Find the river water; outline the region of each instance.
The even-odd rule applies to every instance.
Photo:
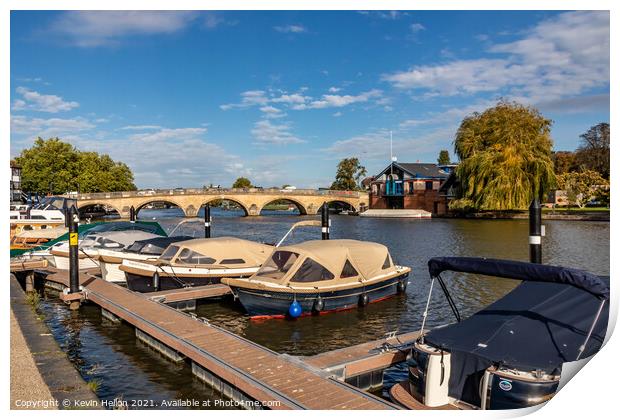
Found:
[[[413,267],[406,294],[358,309],[315,317],[306,317],[295,320],[274,320],[252,321],[245,315],[242,308],[230,300],[200,304],[195,312],[211,322],[278,352],[294,355],[311,355],[376,339],[391,331],[406,332],[418,329],[430,284],[426,264],[429,258],[436,256],[481,256],[528,261],[528,220],[474,220],[452,219],[415,220],[399,219],[377,219],[335,215],[331,217],[331,238],[348,238],[378,242],[387,245],[396,264]],[[97,396],[109,400],[118,397],[128,400],[153,399],[157,401],[188,398],[217,401],[220,397],[192,376],[187,364],[175,365],[136,341],[133,329],[123,324],[115,325],[102,320],[98,307],[86,305],[73,315],[56,299],[45,299],[41,305],[41,311],[54,335],[86,380],[98,383]],[[543,263],[584,269],[600,275],[609,275],[610,265],[609,222],[545,221],[546,233],[543,242]],[[233,236],[269,243],[278,242],[294,222],[310,217],[282,211],[264,212],[260,217],[242,217],[241,211],[216,209],[212,210],[213,221],[212,236]],[[519,284],[515,281],[445,273],[444,278],[462,315],[466,317],[499,298]],[[442,294],[437,291],[431,300],[428,322],[429,327],[454,322],[454,317]],[[169,232],[183,219],[179,209],[157,210],[140,210],[139,219],[156,220]],[[298,228],[285,244],[320,238],[320,229],[313,227]],[[202,237],[204,230],[201,219],[179,225],[177,233]],[[386,387],[406,377],[401,365],[386,371]]]

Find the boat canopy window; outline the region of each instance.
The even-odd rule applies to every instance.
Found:
[[[126,248],[127,253],[128,252],[135,253],[139,253],[142,249],[144,247],[144,243],[137,241],[135,242]]]
[[[284,277],[295,262],[299,256],[299,254],[289,251],[276,251],[271,256],[261,267],[256,274],[256,276],[266,277],[271,279],[278,280]]]
[[[178,252],[179,248],[178,246],[171,245],[166,248],[166,249],[162,254],[160,257],[161,260],[171,260],[174,255]]]
[[[236,258],[234,259],[224,259],[220,261],[220,264],[244,264],[245,262],[246,261],[240,258]]]
[[[322,265],[315,261],[311,258],[307,257],[301,266],[293,276],[291,279],[292,282],[313,282],[327,280],[333,280],[334,276],[329,270]]]
[[[188,248],[183,248],[176,260],[176,262],[184,264],[212,264],[217,261],[213,258],[209,257],[192,250]]]
[[[98,242],[102,247],[109,248],[123,248],[123,245],[117,242],[113,241],[109,239],[102,238],[98,238]]]
[[[392,265],[389,253],[388,253],[385,260],[384,265],[383,263],[382,269],[387,269],[391,267]]]
[[[344,266],[342,271],[340,277],[343,278],[355,277],[359,275],[357,271],[352,265],[348,259],[347,259]]]
[[[152,244],[145,244],[140,251],[141,254],[152,255],[160,255],[163,251],[162,247]]]

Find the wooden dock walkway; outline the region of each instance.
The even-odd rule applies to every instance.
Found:
[[[142,293],[145,296],[161,303],[173,303],[192,300],[223,297],[232,293],[230,288],[226,285],[217,283],[217,284],[177,289],[155,292]]]
[[[376,396],[333,378],[329,373],[295,358],[277,353],[223,329],[181,312],[159,302],[149,299],[145,295],[133,292],[85,272],[81,272],[79,277],[86,299],[96,304],[109,313],[131,324],[139,331],[146,334],[186,358],[192,361],[193,371],[231,398],[262,402],[265,407],[273,409],[394,409],[399,407]],[[46,281],[68,284],[68,273],[61,270],[48,269],[40,271],[48,276]]]
[[[414,331],[377,340],[353,346],[335,350],[303,358],[303,361],[327,372],[334,372],[343,371],[339,375],[344,380],[351,377],[389,367],[406,360],[407,354],[413,343],[419,336],[419,331]]]

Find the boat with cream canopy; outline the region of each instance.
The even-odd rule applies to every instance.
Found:
[[[291,317],[353,308],[384,299],[405,291],[411,268],[394,264],[387,248],[383,245],[376,243],[352,240],[329,240],[327,241],[309,241],[294,245],[280,247],[274,250],[257,273],[247,279],[224,278],[221,283],[229,285],[233,293],[239,300],[251,317]]]
[[[232,237],[217,237],[196,239],[170,244],[156,261],[142,262],[124,259],[119,268],[125,272],[127,287],[131,290],[141,292],[148,292],[219,283],[222,277],[248,277],[255,273],[270,254],[274,246]]]

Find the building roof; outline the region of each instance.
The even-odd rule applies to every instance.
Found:
[[[393,165],[399,168],[417,178],[430,178],[447,179],[450,174],[450,172],[443,170],[436,163],[408,163],[394,162]],[[387,167],[374,178],[377,178],[390,170],[391,165]]]

